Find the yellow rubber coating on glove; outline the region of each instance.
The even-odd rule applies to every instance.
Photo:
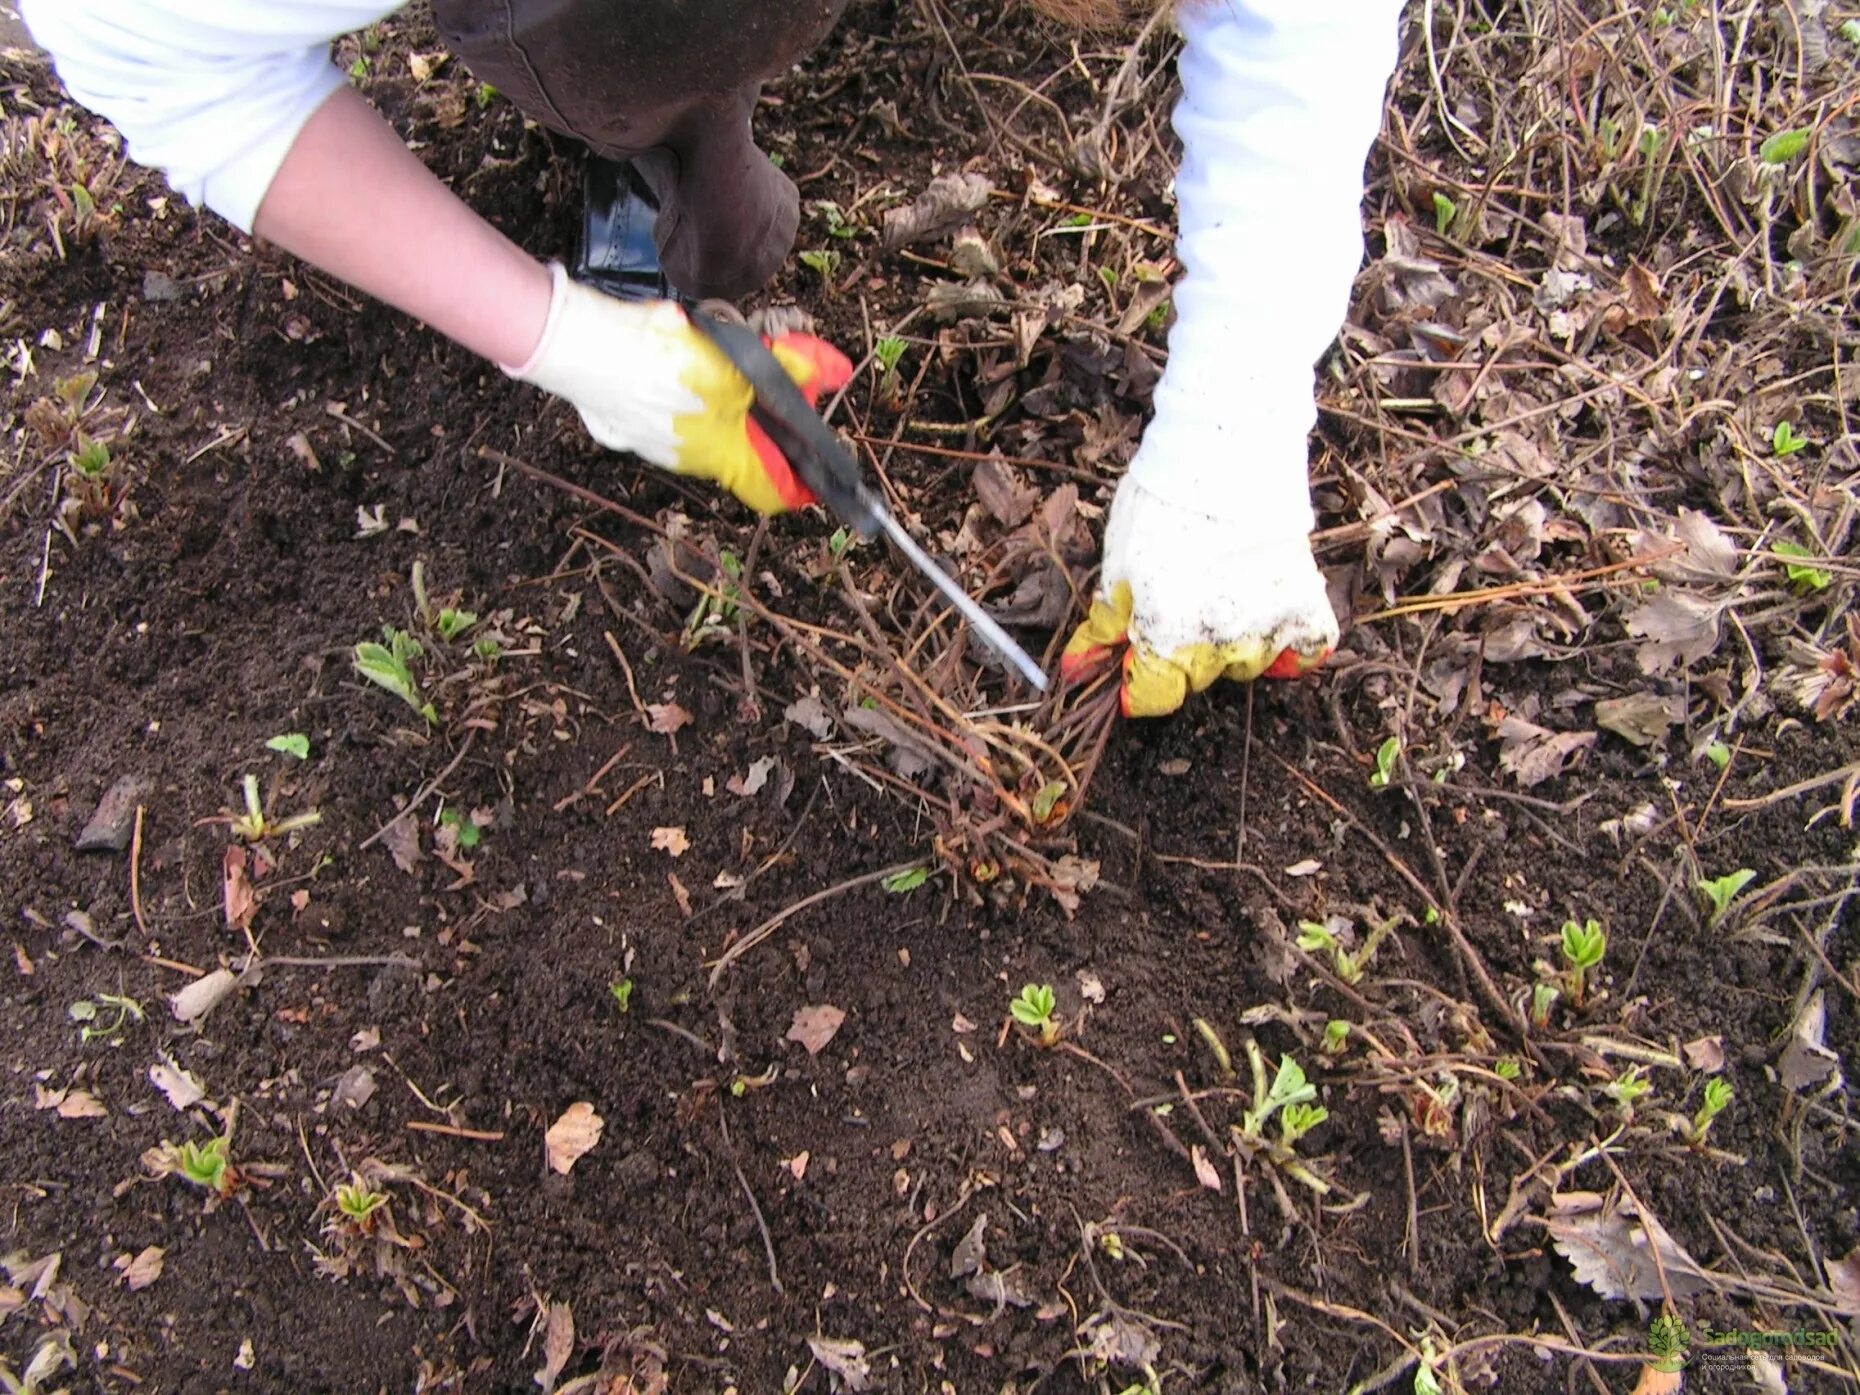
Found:
[[[789,506],[769,474],[748,432],[748,417],[754,398],[751,386],[714,344],[690,329],[689,364],[679,379],[702,402],[702,410],[675,416],[672,428],[680,446],[674,472],[715,481],[760,515],[783,513]],[[771,347],[775,358],[797,382],[804,384],[813,367],[805,356],[778,342]]]
[[[1259,677],[1276,658],[1265,638],[1254,638],[1221,643],[1195,643],[1162,655],[1138,640],[1132,642],[1126,655],[1122,685],[1122,703],[1125,714],[1132,717],[1161,716],[1178,710],[1190,692],[1201,692],[1222,676],[1244,682]],[[1065,656],[1075,658],[1125,643],[1135,603],[1128,581],[1115,582],[1110,595],[1095,598],[1085,620],[1076,629],[1065,647]]]

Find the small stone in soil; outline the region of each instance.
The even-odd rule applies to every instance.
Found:
[[[118,779],[103,795],[90,819],[75,841],[76,850],[82,852],[123,852],[128,846],[132,836],[136,809],[149,793],[149,782],[141,776],[131,775]]]

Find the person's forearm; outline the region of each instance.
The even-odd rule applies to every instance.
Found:
[[[1342,323],[1363,246],[1360,212],[1364,160],[1378,128],[1386,79],[1395,59],[1399,0],[1316,6],[1305,0],[1224,0],[1181,6],[1183,96],[1173,119],[1185,147],[1177,184],[1181,278],[1166,370],[1155,394],[1155,413],[1130,476],[1153,494],[1241,522],[1258,541],[1302,535],[1311,524],[1305,468],[1307,435],[1315,420],[1312,368]]]
[[[541,336],[551,300],[550,272],[460,201],[406,147],[386,121],[354,90],[344,86],[333,92],[302,129],[259,206],[254,231],[320,269],[397,308],[500,365],[524,364]]]

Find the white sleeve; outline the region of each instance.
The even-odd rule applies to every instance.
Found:
[[[1302,538],[1312,525],[1306,468],[1308,433],[1316,422],[1312,368],[1340,328],[1363,252],[1361,212],[1365,160],[1380,126],[1386,85],[1397,56],[1399,0],[1183,0],[1178,21],[1186,42],[1179,64],[1183,93],[1172,120],[1185,148],[1177,177],[1179,282],[1167,366],[1155,393],[1153,418],[1128,476],[1154,497],[1233,521],[1247,540]]]
[[[23,17],[35,40],[49,52],[71,98],[112,122],[124,136],[131,159],[164,172],[174,190],[250,232],[259,205],[303,125],[344,79],[328,58],[329,41],[398,10],[405,0],[23,0]]]

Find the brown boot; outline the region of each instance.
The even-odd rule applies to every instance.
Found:
[[[800,0],[779,6],[759,0],[433,0],[434,17],[447,44],[477,76],[505,93],[526,115],[551,129],[581,139],[599,156],[630,161],[659,206],[654,234],[666,279],[689,297],[741,297],[767,284],[791,249],[799,221],[798,191],[753,143],[749,123],[762,83],[798,61],[828,34],[846,0]]]

